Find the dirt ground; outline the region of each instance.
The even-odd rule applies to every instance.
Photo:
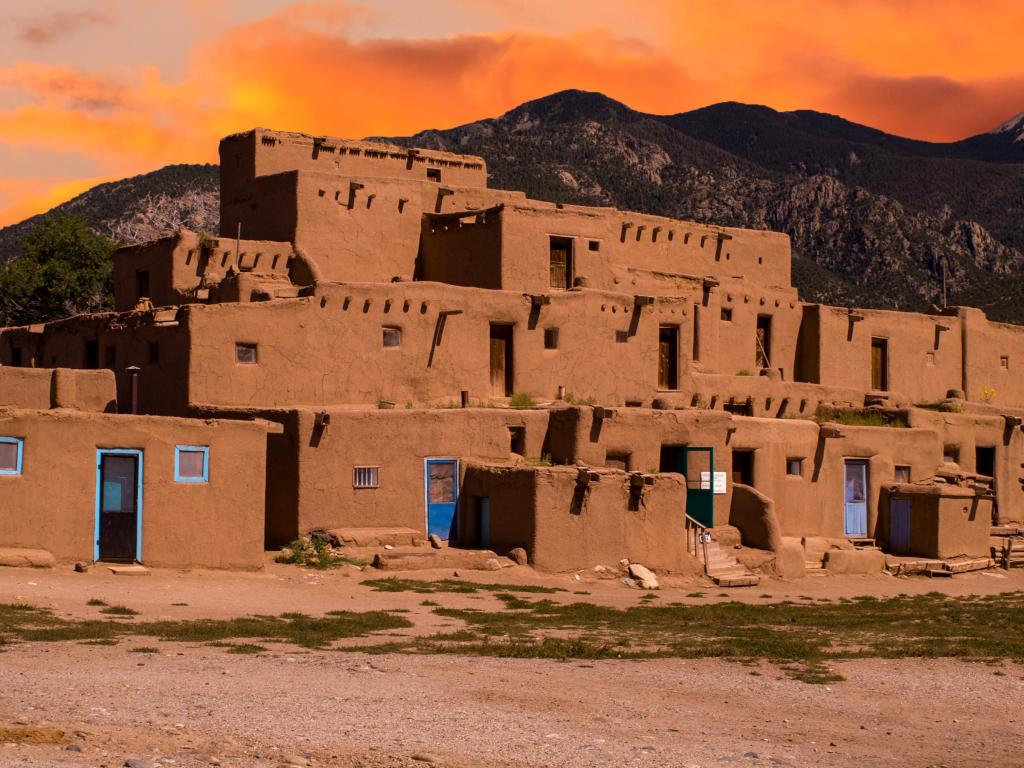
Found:
[[[208,646],[139,638],[108,646],[42,642],[13,644],[0,652],[0,742],[31,726],[55,726],[65,733],[52,744],[0,743],[0,766],[121,766],[130,759],[138,766],[399,766],[734,766],[745,768],[800,766],[1021,766],[1024,762],[1024,666],[939,660],[848,660],[833,665],[847,680],[824,686],[797,682],[767,663],[751,666],[716,660],[585,661],[521,660],[450,655],[369,654],[276,646],[258,655],[236,655]],[[453,624],[421,604],[425,597],[449,607],[495,608],[501,604],[490,594],[379,593],[359,583],[382,574],[346,569],[321,572],[274,564],[261,573],[153,571],[149,576],[114,576],[100,567],[78,575],[65,566],[54,570],[0,569],[0,602],[25,602],[78,618],[97,618],[89,598],[130,606],[145,620],[231,617],[292,611],[318,614],[331,610],[405,609],[414,626],[385,634],[425,634]],[[1024,589],[1024,573],[988,572],[946,579],[818,576],[791,582],[767,580],[757,587],[725,591],[698,581],[671,581],[659,593],[659,602],[705,603],[717,600],[773,601],[924,593],[987,594]],[[543,576],[518,566],[495,573],[462,572],[462,579],[562,587],[553,600],[585,600],[621,608],[640,604],[641,593],[613,580],[595,580],[591,574]],[[453,576],[447,571],[394,575],[421,579]],[[137,646],[156,646],[159,653],[132,653]]]

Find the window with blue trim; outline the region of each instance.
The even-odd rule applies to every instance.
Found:
[[[178,445],[175,450],[175,481],[185,483],[204,483],[209,481],[209,448],[204,446],[190,446]]]
[[[0,475],[22,475],[23,461],[24,439],[13,437],[0,436]]]

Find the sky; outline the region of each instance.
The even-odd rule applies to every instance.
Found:
[[[0,1],[0,227],[43,211],[100,182],[146,172],[171,163],[216,162],[219,137],[256,126],[340,136],[401,135],[497,116],[525,101],[568,88],[600,91],[646,113],[675,113],[727,100],[763,104],[779,110],[815,109],[912,138],[946,142],[987,131],[1024,110],[1024,2],[1018,0],[489,0],[40,0],[20,3]]]

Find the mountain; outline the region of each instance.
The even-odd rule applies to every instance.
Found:
[[[919,311],[941,301],[945,273],[948,302],[981,306],[993,319],[1024,322],[1024,142],[1019,118],[988,134],[950,143],[932,143],[901,138],[830,115],[809,111],[779,112],[763,106],[723,103],[676,115],[646,115],[597,93],[566,91],[518,106],[500,117],[388,141],[486,156],[493,186],[523,189],[531,196],[563,202],[606,205],[707,222],[785,231],[793,237],[795,282],[807,300]]]
[[[176,226],[189,225],[193,229],[218,230],[219,212],[219,166],[208,165],[171,165],[152,172],[121,180],[98,185],[47,212],[0,229],[0,265],[22,255],[21,240],[47,215],[73,214],[81,217],[92,227],[103,234],[125,244],[153,238],[171,232]]]
[[[644,114],[595,92],[565,91],[524,104],[496,118],[386,141],[482,155],[487,159],[492,186],[524,190],[532,197],[563,202],[603,205],[713,223],[780,230],[793,237],[793,279],[805,299],[835,304],[920,310],[942,301],[944,275],[948,303],[980,306],[992,319],[1024,323],[1024,113],[985,134],[955,142],[933,143],[903,138],[814,111],[779,112],[763,106],[723,103],[675,115]],[[54,210],[81,214],[92,226],[124,243],[148,239],[178,227],[217,230],[217,166],[171,166],[152,173],[97,187]],[[18,241],[38,217],[0,231],[0,264],[19,252]]]

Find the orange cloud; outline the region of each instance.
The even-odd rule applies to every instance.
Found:
[[[106,177],[57,180],[51,179],[0,179],[0,223],[15,223],[49,209],[72,198],[98,184],[113,180]]]
[[[597,90],[642,111],[671,113],[727,99],[761,103],[781,109],[806,108],[832,112],[886,130],[913,137],[948,140],[987,130],[1024,108],[1024,74],[1018,58],[1009,54],[1024,34],[1024,4],[1014,0],[977,0],[969,4],[948,0],[786,0],[757,4],[744,0],[662,0],[628,6],[612,0],[520,0],[514,6],[495,0],[449,0],[438,7],[452,36],[420,39],[365,35],[387,15],[337,2],[296,3],[266,18],[239,25],[237,15],[246,4],[192,5],[193,16],[208,20],[200,28],[222,30],[189,50],[185,77],[172,83],[154,67],[87,72],[70,67],[23,60],[0,70],[0,110],[0,147],[26,147],[38,152],[77,150],[113,178],[145,171],[167,163],[215,161],[218,137],[256,125],[349,136],[404,134],[498,115],[521,102],[567,88]],[[490,29],[507,30],[483,34],[473,29],[473,10],[482,7]],[[0,224],[11,221],[13,207],[0,214]]]

